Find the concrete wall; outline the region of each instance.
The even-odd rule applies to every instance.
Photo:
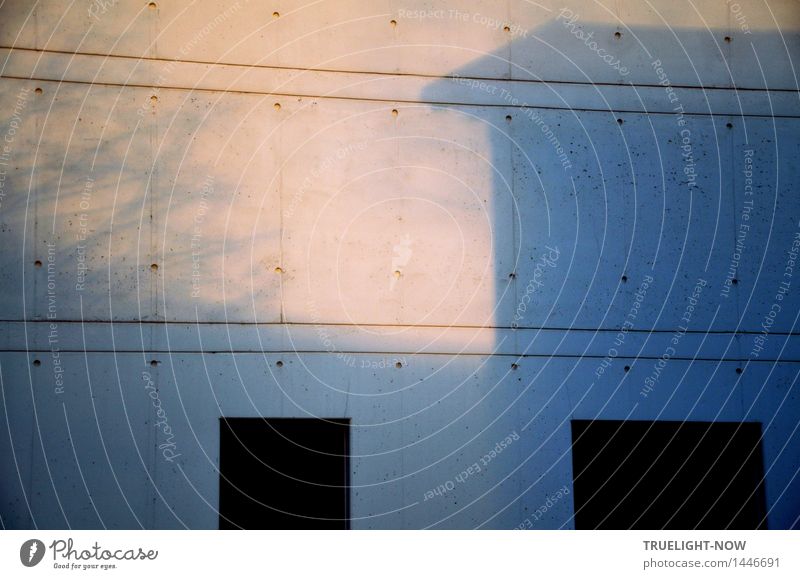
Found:
[[[0,517],[8,528],[217,528],[219,416],[352,417],[352,528],[515,528],[572,528],[570,434],[571,418],[762,421],[769,527],[797,527],[800,512],[798,280],[800,116],[796,64],[800,51],[800,11],[792,0],[721,2],[460,2],[452,8],[421,1],[144,2],[125,0],[30,3],[18,0],[0,6],[1,119],[0,276]]]

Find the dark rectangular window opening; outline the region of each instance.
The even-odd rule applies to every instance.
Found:
[[[752,422],[703,422],[576,420],[572,422],[572,451],[574,486],[575,524],[577,529],[766,529],[766,509],[763,482],[764,471],[761,444],[761,424]]]
[[[220,468],[219,529],[349,529],[349,472],[349,419],[305,418],[235,418],[221,417],[220,422]]]

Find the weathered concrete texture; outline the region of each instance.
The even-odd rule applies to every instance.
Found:
[[[467,1],[442,9],[419,1],[256,2],[223,0],[203,3],[98,0],[72,3],[6,1],[0,8],[0,245],[0,473],[0,522],[8,528],[215,528],[218,520],[219,416],[351,417],[352,528],[515,528],[572,481],[570,419],[761,421],[769,528],[797,527],[800,503],[797,375],[800,367],[798,275],[800,112],[795,64],[800,54],[800,11],[794,1],[685,2],[572,2]],[[536,520],[536,528],[574,527],[572,495],[565,495]],[[511,438],[501,453],[481,462],[501,441]]]

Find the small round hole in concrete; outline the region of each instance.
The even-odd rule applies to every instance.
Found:
[[[398,279],[401,277],[401,273],[399,270],[395,270],[393,273],[394,277]]]
[[[724,40],[726,43],[730,43],[732,39],[731,38],[730,36],[726,36],[725,35]]]
[[[158,100],[158,98],[156,95],[152,95],[150,98],[151,103],[156,104]]]
[[[36,260],[35,262],[34,260],[34,265],[37,269],[38,268],[42,267],[42,262],[40,260]]]
[[[505,119],[507,122],[511,122],[512,120],[512,116],[510,115],[506,115]]]
[[[158,271],[158,266],[156,263],[152,263],[150,267],[151,271],[155,272]]]
[[[274,270],[276,274],[281,274],[283,273],[283,269],[279,266],[277,268],[276,266]]]
[[[738,283],[738,279],[736,278],[732,278],[731,282],[733,285],[737,285]]]
[[[621,125],[625,122],[624,121],[622,118],[618,118],[617,121],[618,124]]]
[[[34,359],[33,361],[33,365],[37,367],[41,365],[41,361],[38,359]]]
[[[157,367],[158,363],[158,361],[156,360],[151,360],[150,362],[150,366],[153,367]]]
[[[624,283],[626,283],[628,279],[626,275],[624,275],[621,277],[621,281]]]
[[[623,367],[624,371],[625,373],[626,371],[626,373],[630,371],[630,366],[627,365]]]
[[[397,21],[393,19],[391,20],[390,21],[390,26],[393,27],[393,28],[397,26]]]
[[[505,31],[503,32],[507,32],[507,33],[511,31],[511,28],[508,26],[504,26],[503,30]]]
[[[36,87],[34,92],[36,93],[34,94],[40,95],[44,92],[43,91],[40,87]]]
[[[737,367],[735,371],[736,371],[737,374],[742,374],[743,370],[742,368],[738,367]]]
[[[399,113],[397,109],[392,109],[391,112],[392,116],[397,117]]]
[[[279,359],[276,363],[277,368],[278,367],[282,367],[283,366],[283,362],[280,360]]]
[[[396,361],[395,367],[398,369],[402,368],[402,363],[398,361],[397,363]]]
[[[622,35],[621,32],[618,31],[614,33],[615,40],[616,39],[620,39]]]
[[[729,122],[729,123],[726,124],[726,126],[728,129],[732,129],[733,128],[733,124]]]
[[[276,111],[282,110],[281,109],[281,104],[277,102],[276,101],[273,106]]]
[[[515,279],[517,275],[515,272],[512,272],[508,274],[509,279]]]
[[[273,11],[272,17],[276,19],[280,17],[280,13],[276,11],[274,13]]]
[[[151,2],[148,4],[148,8],[152,10],[154,10],[157,8],[157,4],[155,2]]]
[[[511,369],[515,371],[516,370],[519,368],[519,365],[515,363],[512,363],[511,365]]]

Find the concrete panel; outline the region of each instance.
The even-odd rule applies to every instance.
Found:
[[[149,293],[155,286],[155,274],[149,267],[153,263],[151,232],[154,208],[151,192],[157,184],[152,173],[152,142],[154,125],[151,116],[137,114],[138,108],[149,102],[149,94],[142,89],[125,91],[109,87],[48,83],[42,83],[44,105],[32,173],[36,181],[36,204],[37,226],[26,233],[34,238],[34,258],[44,264],[32,271],[37,308],[34,317],[41,319],[106,320],[152,319],[154,304]]]
[[[367,7],[357,0],[332,2],[282,1],[273,7],[243,0],[206,2],[201,11],[186,4],[123,1],[72,5],[65,11],[57,1],[32,6],[20,1],[4,3],[0,16],[8,23],[0,42],[4,46],[126,56],[251,65],[430,75],[445,75],[468,65],[472,76],[557,81],[658,84],[651,62],[661,60],[674,85],[796,89],[796,81],[782,73],[798,57],[800,18],[791,0],[771,1],[767,11],[758,0],[742,0],[734,5],[706,2],[699,5],[686,1],[652,5],[629,0],[611,7],[580,2],[500,3],[470,0],[455,6],[433,6],[426,2],[373,1]]]
[[[41,98],[35,91],[36,85],[30,82],[4,80],[0,85],[3,105],[2,112],[2,142],[0,146],[0,208],[2,212],[0,232],[0,239],[5,250],[0,254],[0,281],[6,291],[0,292],[0,316],[4,319],[23,319],[23,313],[27,308],[34,309],[34,276],[34,230],[36,222],[36,189],[33,173],[37,124],[42,107]]]
[[[4,377],[4,416],[23,409],[17,406],[24,402],[29,409],[13,421],[27,419],[29,426],[13,425],[15,452],[25,486],[23,492],[13,487],[13,479],[8,481],[7,497],[17,505],[6,521],[7,526],[31,526],[45,528],[152,528],[152,505],[156,498],[150,472],[157,443],[151,426],[155,413],[146,392],[141,388],[138,368],[143,366],[140,358],[93,357],[89,367],[85,354],[47,353],[37,355],[7,354],[4,358],[3,371],[21,368],[7,382]],[[28,523],[20,503],[31,508]],[[23,379],[30,367],[30,381]],[[4,449],[3,461],[10,460]],[[34,360],[42,364],[35,367]]]
[[[282,276],[286,321],[436,325],[493,325],[496,286],[508,257],[503,255],[511,217],[507,195],[491,199],[484,193],[494,174],[508,175],[508,162],[493,163],[490,140],[464,123],[463,118],[473,119],[489,111],[447,111],[417,106],[396,108],[321,99],[297,111],[290,105],[283,144],[291,154],[282,171],[285,272]],[[312,133],[291,127],[325,127]],[[448,127],[445,137],[440,127]]]
[[[171,321],[201,320],[215,322],[230,321],[275,322],[280,320],[280,281],[274,270],[280,263],[280,215],[279,202],[281,153],[279,147],[283,118],[275,108],[272,99],[228,93],[188,93],[184,91],[160,90],[155,113],[159,128],[159,139],[156,150],[156,170],[162,179],[157,201],[159,209],[154,218],[154,242],[159,268],[159,318]]]

